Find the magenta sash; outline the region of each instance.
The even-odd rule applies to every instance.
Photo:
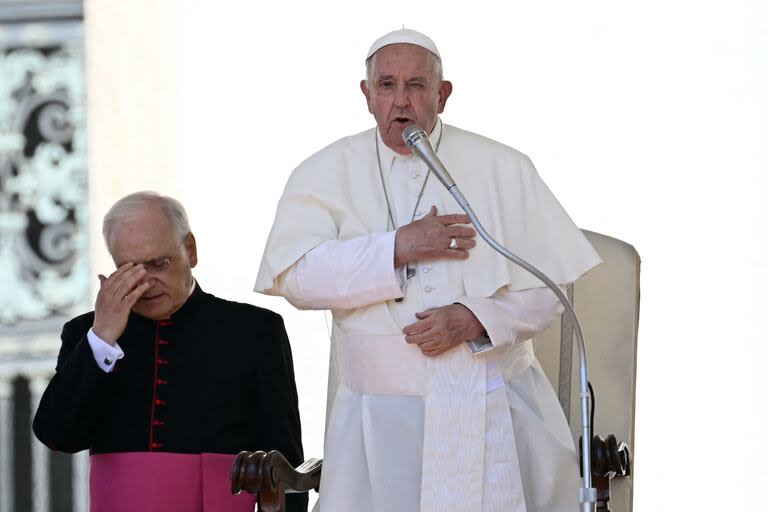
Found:
[[[253,512],[256,498],[248,494],[230,495],[229,474],[236,455],[222,454],[183,454],[159,452],[132,452],[94,455],[90,456],[90,512]]]

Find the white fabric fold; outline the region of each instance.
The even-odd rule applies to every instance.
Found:
[[[296,263],[294,272],[281,274],[278,278],[277,289],[299,309],[352,309],[402,297],[405,283],[404,268],[395,269],[393,263],[395,232],[387,232],[361,236],[346,241],[328,240],[311,250]]]
[[[460,297],[455,302],[462,304],[472,311],[484,327],[491,343],[478,353],[505,345],[520,342],[531,338],[544,329],[562,312],[562,307],[554,293],[547,288],[537,288],[513,292],[504,287],[489,297]]]

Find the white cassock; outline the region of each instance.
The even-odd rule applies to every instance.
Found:
[[[284,296],[299,308],[331,309],[334,317],[328,417],[319,507],[324,512],[425,512],[462,511],[571,512],[578,508],[579,469],[571,435],[555,395],[533,353],[531,337],[544,328],[559,311],[555,297],[537,279],[498,255],[480,239],[466,261],[442,260],[412,264],[416,275],[406,280],[403,269],[393,269],[394,238],[383,187],[387,187],[394,219],[399,227],[423,216],[435,204],[439,214],[463,213],[441,184],[431,176],[419,196],[429,171],[420,160],[391,152],[373,129],[336,142],[303,162],[293,173],[281,199],[256,282],[255,291]],[[430,137],[439,155],[486,228],[498,241],[560,283],[569,283],[600,262],[598,256],[538,176],[528,158],[510,147],[439,122]],[[402,327],[414,322],[416,312],[457,302],[469,307],[485,327],[490,339],[484,346],[469,343],[431,359],[403,340]],[[383,182],[377,162],[377,138]]]

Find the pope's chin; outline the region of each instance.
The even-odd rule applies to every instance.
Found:
[[[386,145],[396,152],[401,153],[410,154],[410,150],[406,146],[402,138],[402,131],[413,122],[401,123],[394,121],[389,125],[386,136],[382,135],[382,139]]]

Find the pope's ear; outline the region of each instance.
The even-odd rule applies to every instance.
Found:
[[[447,101],[452,92],[453,87],[451,82],[445,80],[440,83],[439,92],[438,113],[443,113]]]
[[[366,99],[366,103],[369,113],[373,114],[372,108],[371,107],[370,94],[370,90],[368,86],[367,80],[361,80],[360,83],[360,88]]]

